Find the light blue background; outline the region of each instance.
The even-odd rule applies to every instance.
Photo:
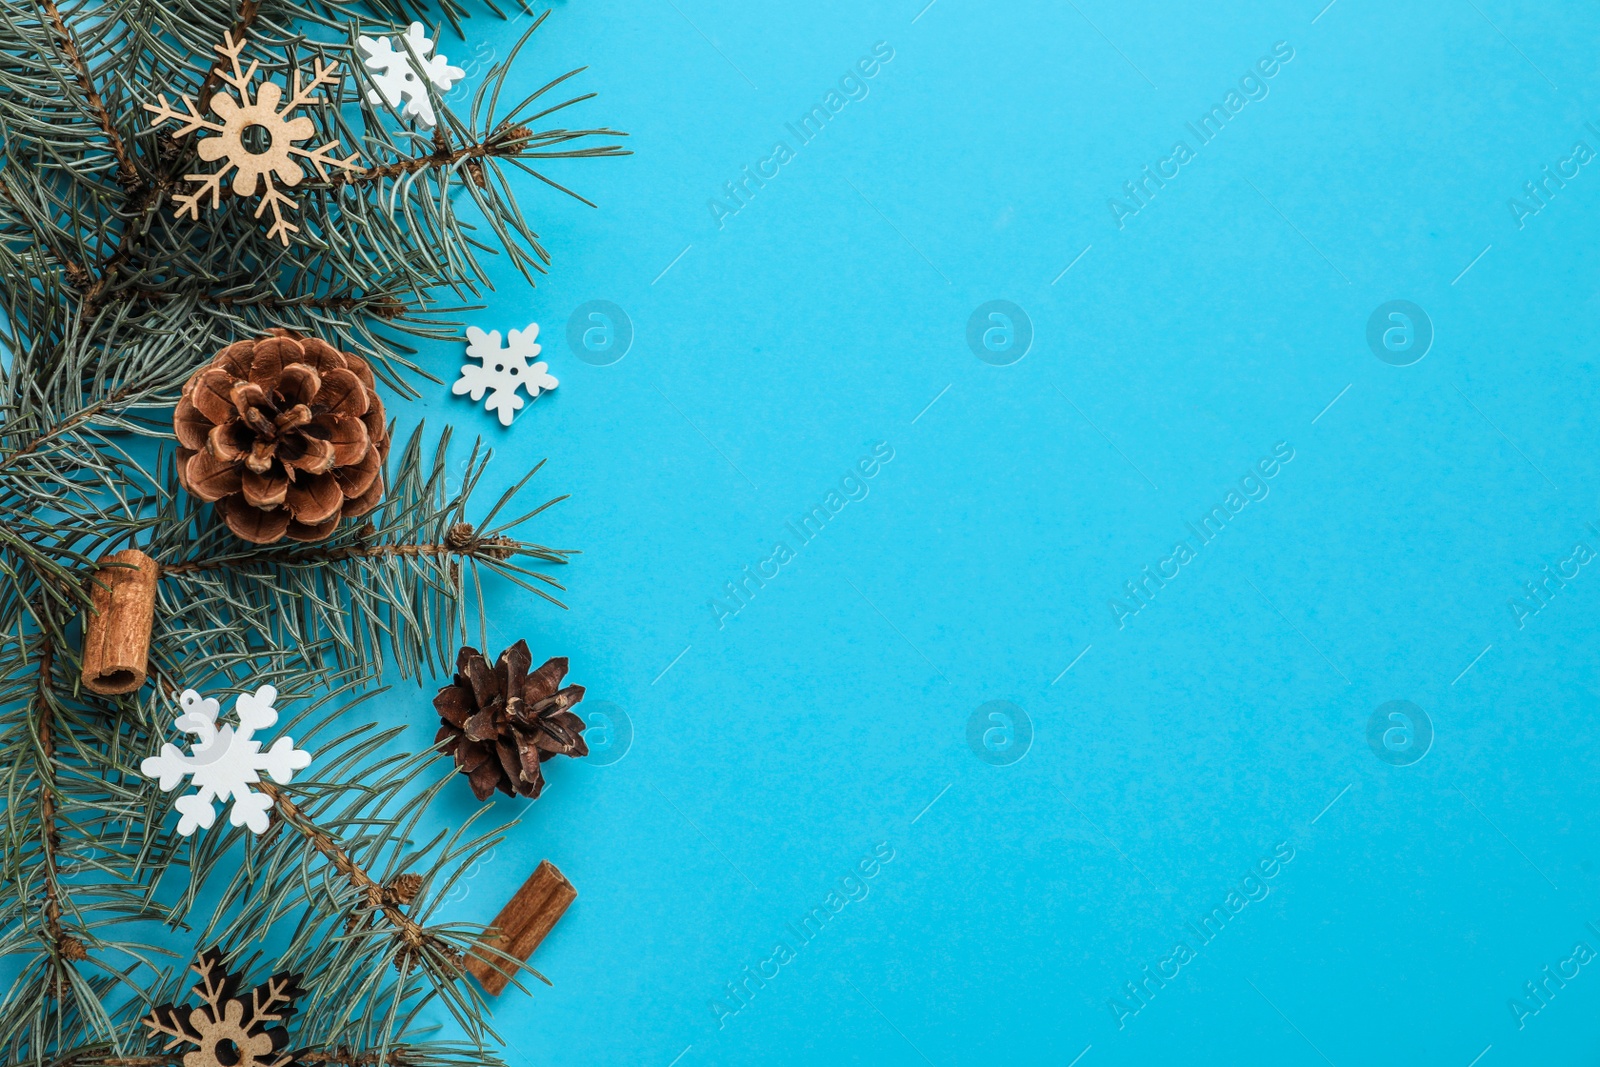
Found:
[[[572,657],[572,678],[631,716],[636,740],[620,763],[546,765],[552,784],[514,831],[447,914],[485,922],[542,857],[562,867],[581,896],[532,961],[556,984],[499,998],[494,1015],[515,1064],[1237,1064],[1581,1064],[1600,1055],[1600,966],[1585,967],[1520,1027],[1508,1003],[1582,942],[1600,950],[1600,871],[1596,871],[1600,689],[1593,646],[1600,576],[1589,566],[1520,627],[1507,602],[1581,540],[1600,550],[1594,341],[1600,166],[1589,164],[1520,228],[1507,202],[1600,126],[1599,14],[1587,5],[1478,0],[1116,4],[1102,1],[742,4],[721,0],[572,0],[558,5],[512,80],[526,89],[585,62],[580,88],[602,93],[563,121],[628,129],[632,158],[550,166],[601,206],[593,212],[525,180],[523,204],[556,259],[552,276],[531,293],[506,272],[476,324],[504,331],[537,319],[557,389],[507,429],[441,387],[398,413],[484,435],[497,449],[485,499],[549,456],[532,492],[575,494],[526,531],[541,542],[584,551],[566,571],[567,613],[499,589],[495,640]],[[1281,441],[1295,457],[1196,559],[1120,630],[1108,604]],[[1121,230],[1106,202],[1158,159],[1278,41],[1295,57]],[[723,1027],[712,1004],[879,842],[895,859]],[[580,363],[564,341],[572,309],[599,298],[624,307],[637,335],[627,357],[607,368]],[[1408,368],[1381,363],[1365,343],[1368,315],[1392,298],[1424,307],[1436,332],[1430,353]],[[1036,334],[1026,358],[1003,368],[976,359],[964,336],[973,309],[997,298],[1025,308]],[[1390,766],[1366,742],[1373,709],[1402,698],[1424,708],[1438,736],[1420,763]],[[1025,708],[1036,736],[1020,763],[989,766],[967,745],[968,716],[996,698]],[[803,549],[784,531],[880,440],[895,458]],[[879,41],[895,55],[809,146],[786,131]],[[1209,946],[1188,930],[1281,842],[1295,857]],[[721,629],[708,602],[782,538],[798,555]],[[1108,1001],[1183,938],[1200,954],[1121,1027]],[[720,229],[707,202],[783,139],[796,157]],[[479,19],[441,52],[503,45],[525,28]],[[434,373],[454,378],[459,345],[424,350]],[[418,744],[434,724],[416,698]]]

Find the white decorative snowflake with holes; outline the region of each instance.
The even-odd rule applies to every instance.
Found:
[[[312,754],[295,748],[291,737],[279,737],[265,753],[253,734],[277,723],[276,688],[266,685],[236,698],[235,709],[238,725],[218,724],[219,702],[188,689],[179,697],[183,712],[175,721],[176,728],[199,738],[187,756],[174,744],[164,743],[159,755],[145,759],[140,766],[144,776],[157,779],[162,792],[176,789],[186,777],[191,778],[197,792],[177,798],[176,807],[182,816],[177,831],[184,836],[213,825],[217,813],[213,802],[233,800],[228,820],[235,826],[245,826],[257,835],[268,830],[272,798],[250,790],[248,785],[261,781],[258,772],[264,770],[275,783],[290,783],[294,771],[308,767]]]
[[[482,366],[468,364],[462,365],[460,378],[451,386],[453,395],[469,394],[474,402],[481,401],[488,390],[486,410],[497,411],[501,426],[510,426],[515,412],[525,405],[518,393],[519,388],[525,389],[530,398],[536,399],[542,391],[554,390],[559,383],[549,372],[546,362],[533,362],[542,350],[536,342],[539,324],[535,323],[523,330],[510,330],[506,345],[502,349],[500,331],[485,332],[475,327],[467,327],[468,357],[483,360]]]
[[[442,93],[447,92],[467,72],[451,65],[443,55],[429,56],[435,43],[427,34],[422,22],[413,22],[407,29],[404,42],[397,48],[392,38],[360,36],[357,41],[365,54],[364,64],[377,88],[369,91],[368,98],[371,103],[385,102],[391,107],[399,109],[404,99],[403,115],[416,118],[423,127],[432,128],[436,123],[436,116],[427,89],[428,81]],[[407,42],[416,60],[405,50]]]

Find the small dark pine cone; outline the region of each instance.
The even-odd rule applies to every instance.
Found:
[[[452,684],[442,688],[433,702],[442,720],[435,742],[454,756],[456,767],[467,776],[478,800],[486,800],[497,788],[508,795],[537,798],[546,784],[539,764],[557,754],[581,758],[589,753],[582,735],[585,723],[570,709],[583,699],[583,686],[560,687],[569,665],[565,657],[552,658],[530,674],[531,654],[525,641],[519,641],[501,654],[493,667],[478,650],[466,646],[459,651],[457,671]]]
[[[401,905],[408,905],[413,902],[422,888],[423,880],[421,876],[415,873],[406,873],[400,875],[391,881],[385,888],[385,893],[393,898],[395,902]]]
[[[321,340],[275,328],[269,336],[228,346],[187,381],[174,414],[179,481],[191,495],[216,505],[232,532],[250,542],[267,545],[287,537],[304,542],[327,538],[342,518],[364,515],[378,505],[384,492],[383,469],[390,447],[384,411],[370,366],[357,355],[341,352]]]

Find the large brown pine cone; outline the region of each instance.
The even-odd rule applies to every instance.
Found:
[[[519,641],[502,653],[493,667],[476,648],[462,647],[453,684],[441,688],[433,703],[443,720],[435,742],[446,742],[442,750],[453,754],[458,770],[467,775],[477,799],[485,800],[498,788],[506,794],[537,798],[545,785],[540,764],[557,754],[581,758],[589,753],[582,734],[586,724],[570,709],[583,699],[584,687],[575,685],[559,688],[569,666],[566,657],[552,658],[530,674],[531,656],[526,641]]]
[[[187,381],[174,415],[180,484],[193,496],[216,505],[231,530],[246,541],[268,545],[286,536],[299,541],[316,541],[331,535],[341,518],[364,515],[378,505],[384,491],[383,470],[390,444],[383,408],[370,367],[357,355],[341,352],[322,340],[275,328],[269,336],[230,345]]]

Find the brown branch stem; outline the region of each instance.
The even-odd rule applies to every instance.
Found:
[[[254,784],[255,788],[273,800],[277,813],[307,839],[311,846],[333,865],[352,887],[362,892],[369,904],[381,912],[397,930],[399,936],[410,950],[419,950],[433,939],[426,929],[385,898],[382,884],[376,881],[346,853],[337,840],[313,823],[278,786],[271,782],[263,780]]]
[[[17,461],[36,452],[54,439],[71,432],[103,411],[119,403],[130,390],[121,389],[98,401],[85,407],[0,460],[0,472],[8,469]]]
[[[305,1050],[296,1054],[296,1061],[308,1067],[376,1067],[381,1064],[385,1067],[404,1067],[408,1062],[403,1046],[382,1055],[375,1051],[358,1052],[345,1048]],[[56,1059],[51,1067],[162,1067],[182,1063],[185,1053],[177,1051],[165,1055],[125,1056],[104,1056],[94,1051],[78,1051]]]
[[[285,297],[277,293],[232,295],[228,294],[202,293],[197,296],[201,302],[222,307],[259,308],[277,310],[300,308],[346,312],[362,310],[381,318],[390,320],[399,318],[414,309],[390,294],[376,293],[365,296],[311,296]],[[190,295],[179,291],[136,288],[123,293],[123,299],[156,302],[183,299]]]
[[[329,184],[334,189],[346,184],[358,185],[395,177],[405,176],[429,169],[447,167],[464,162],[470,166],[472,161],[483,158],[513,155],[523,147],[532,136],[524,127],[505,132],[506,140],[499,142],[492,141],[451,149],[436,136],[435,151],[426,155],[406,157],[393,162],[337,175],[330,179]]]
[[[520,125],[493,132],[486,141],[451,149],[445,139],[435,132],[435,151],[429,154],[405,157],[385,164],[338,174],[329,179],[326,187],[336,189],[344,185],[360,185],[389,178],[407,176],[424,170],[462,164],[470,180],[481,188],[487,184],[482,167],[482,160],[517,156],[527,153],[530,158],[541,158],[530,149],[590,136],[626,136],[608,129],[598,129],[540,134]],[[582,157],[630,153],[621,151],[617,145],[569,152],[551,153],[550,157]]]
[[[83,293],[80,303],[80,319],[92,319],[105,304],[107,292],[124,266],[132,259],[138,246],[147,230],[148,215],[158,207],[161,199],[159,194],[165,184],[164,180],[153,185],[144,181],[131,189],[129,197],[130,216],[123,224],[123,229],[112,252],[102,263],[98,277]]]
[[[131,154],[112,121],[109,111],[95,85],[87,63],[78,49],[55,0],[40,0],[41,6],[52,25],[58,40],[58,50],[71,67],[84,94],[91,114],[108,140],[109,145],[118,162],[118,180],[125,184],[137,180],[137,171]]]
[[[387,557],[432,557],[442,560],[458,555],[472,555],[469,545],[437,544],[372,544],[368,545],[350,545],[341,549],[300,549],[278,555],[225,555],[207,560],[187,560],[180,563],[162,563],[162,577],[239,568],[257,563],[276,563],[283,566],[292,566],[298,563],[338,563],[343,560],[370,560]]]
[[[51,951],[56,1000],[64,1000],[68,963],[83,958],[83,946],[78,940],[65,934],[61,921],[62,911],[58,881],[58,857],[60,842],[55,795],[54,765],[56,750],[54,711],[48,695],[53,687],[54,646],[48,635],[41,638],[34,704],[41,756],[40,771],[40,824],[45,898],[43,920]]]

